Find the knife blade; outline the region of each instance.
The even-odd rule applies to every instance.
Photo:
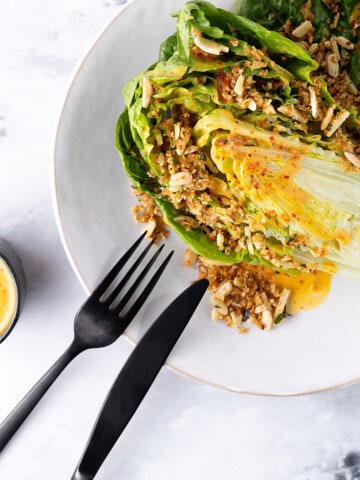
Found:
[[[110,451],[134,414],[149,389],[174,346],[192,316],[203,296],[208,286],[208,280],[202,279],[193,284],[177,297],[163,312],[146,332],[126,362],[112,386],[101,409],[81,458],[71,480],[89,480],[93,479]]]

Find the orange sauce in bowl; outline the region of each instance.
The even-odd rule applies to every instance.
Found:
[[[13,275],[10,269],[5,261],[0,257],[0,338],[3,336],[11,325],[13,321],[17,311],[18,301],[18,292],[16,283]]]

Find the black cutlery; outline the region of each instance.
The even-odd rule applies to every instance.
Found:
[[[69,363],[80,353],[91,348],[98,348],[110,345],[122,334],[146,300],[162,274],[171,257],[173,252],[168,255],[140,293],[137,293],[135,301],[130,301],[141,282],[161,252],[163,246],[157,249],[135,280],[118,302],[118,296],[135,271],[139,266],[152,245],[152,241],[148,244],[125,275],[118,281],[117,276],[139,245],[145,235],[144,233],[121,258],[105,277],[81,307],[76,315],[74,325],[74,339],[70,346],[28,393],[0,425],[0,451],[3,449],[52,384]],[[128,310],[123,313],[124,306]],[[110,288],[111,293],[107,293]]]
[[[172,349],[195,311],[208,286],[208,280],[200,280],[189,287],[172,302],[158,318],[143,336],[122,369],[110,390],[101,410],[80,461],[73,475],[70,480],[89,480],[93,479],[113,446],[142,401]]]

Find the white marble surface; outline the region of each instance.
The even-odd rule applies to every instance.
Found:
[[[28,280],[28,295],[25,309],[13,333],[0,347],[0,418],[4,417],[63,350],[71,339],[73,316],[85,296],[65,256],[55,224],[50,195],[49,164],[53,134],[61,104],[74,67],[94,38],[119,10],[122,0],[65,0],[58,2],[18,0],[3,2],[0,18],[0,167],[2,184],[0,190],[0,235],[12,243],[23,260]],[[360,478],[360,385],[315,395],[293,398],[273,398],[244,396],[215,389],[182,377],[163,369],[141,407],[104,464],[98,478],[102,480],[120,478],[139,480],[229,480],[236,479],[259,480],[354,480]],[[63,374],[0,456],[0,480],[62,480],[70,478],[106,392],[132,349],[124,338],[105,350],[84,353]]]

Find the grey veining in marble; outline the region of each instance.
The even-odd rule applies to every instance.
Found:
[[[2,184],[0,190],[0,235],[10,241],[23,259],[28,279],[29,289],[25,310],[14,332],[0,348],[0,419],[4,416],[63,350],[71,338],[73,316],[85,296],[65,256],[54,221],[50,197],[49,172],[52,138],[60,107],[73,69],[98,32],[102,30],[124,2],[117,0],[66,0],[61,2],[9,0],[3,2],[0,18],[0,168]],[[236,480],[354,480],[360,478],[360,385],[314,395],[294,398],[274,398],[243,396],[215,389],[163,370],[134,418],[115,447],[98,476],[99,480],[127,479],[138,480]],[[122,338],[118,343],[101,351],[85,353],[63,374],[0,457],[0,479],[5,480],[63,480],[70,477],[106,392],[133,347]]]

